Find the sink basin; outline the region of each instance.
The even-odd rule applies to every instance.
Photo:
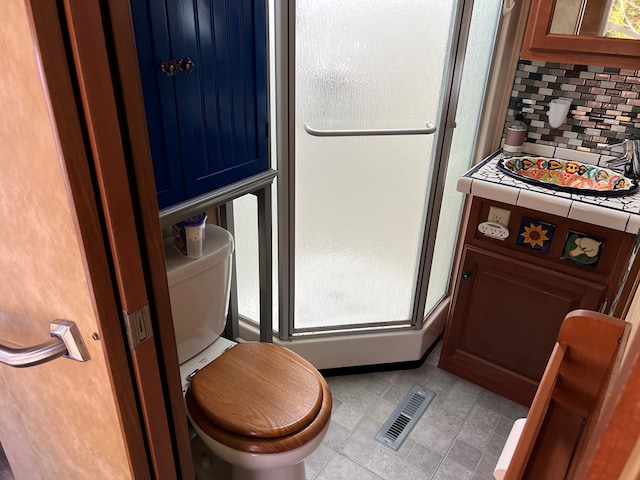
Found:
[[[579,162],[534,156],[522,156],[502,159],[498,162],[498,167],[507,174],[522,181],[542,187],[557,190],[586,195],[603,196],[624,196],[634,193],[638,188],[638,182],[610,169]]]

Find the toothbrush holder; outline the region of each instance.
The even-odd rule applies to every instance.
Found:
[[[560,127],[564,123],[570,108],[572,101],[571,99],[561,98],[550,100],[548,114],[548,120],[551,127],[556,128]]]

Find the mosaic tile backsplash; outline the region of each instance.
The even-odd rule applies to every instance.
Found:
[[[526,141],[577,150],[598,153],[607,153],[602,144],[614,145],[627,138],[640,138],[640,74],[638,70],[520,60],[512,90],[507,117],[507,125],[513,121],[517,113],[522,113],[528,128]],[[547,119],[548,103],[555,98],[568,98],[572,100],[572,106],[564,124],[557,128],[550,127]]]

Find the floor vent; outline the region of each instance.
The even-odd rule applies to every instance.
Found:
[[[426,389],[419,385],[414,385],[376,435],[375,439],[390,448],[397,451],[412,429],[421,417],[435,396],[435,393]]]

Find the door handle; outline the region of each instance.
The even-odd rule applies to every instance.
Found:
[[[402,129],[375,129],[353,130],[323,130],[314,128],[307,124],[304,124],[304,130],[309,134],[313,136],[325,137],[346,136],[366,136],[389,135],[422,135],[433,134],[436,130],[434,123],[428,122],[424,128]]]
[[[82,339],[79,330],[74,322],[66,320],[55,320],[50,323],[50,334],[52,338],[48,341],[41,344],[30,347],[15,347],[4,345],[0,343],[0,362],[13,367],[26,367],[41,364],[62,356],[82,362],[89,360],[90,358],[86,345]]]

